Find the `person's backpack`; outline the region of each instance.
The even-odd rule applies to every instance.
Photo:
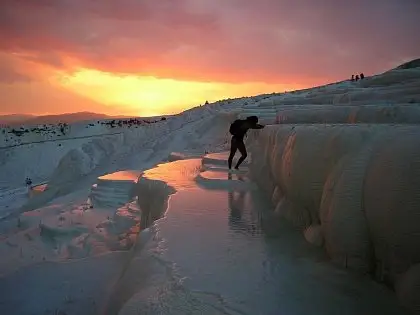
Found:
[[[238,119],[239,120],[235,120],[230,126],[230,128],[229,130],[230,134],[234,136],[239,134],[241,125],[242,123],[242,121]]]

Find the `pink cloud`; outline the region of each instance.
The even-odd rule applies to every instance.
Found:
[[[292,0],[235,0],[231,1],[217,0],[150,0],[146,1],[128,0],[115,1],[27,0],[4,0],[0,5],[0,49],[4,51],[30,51],[32,60],[62,68],[68,67],[62,57],[72,57],[79,66],[90,67],[109,72],[131,73],[193,80],[238,82],[259,81],[274,83],[299,83],[307,85],[345,78],[356,72],[373,73],[386,70],[389,66],[420,55],[420,43],[417,39],[417,32],[420,27],[417,16],[420,11],[420,2],[415,0],[332,1]]]

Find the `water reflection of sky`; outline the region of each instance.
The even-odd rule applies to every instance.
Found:
[[[99,180],[103,180],[122,181],[131,181],[136,182],[139,177],[142,173],[142,171],[136,170],[123,170],[125,171],[120,171],[109,174],[107,174],[98,178]]]
[[[201,167],[201,159],[189,159],[187,160],[180,160],[168,163],[160,164],[156,167],[152,169],[148,170],[144,172],[143,177],[152,180],[156,180],[163,181],[177,190],[181,190],[190,188],[195,188],[196,184],[194,180],[198,173]]]
[[[253,216],[249,205],[250,201],[250,197],[249,193],[242,190],[238,192],[232,191],[228,191],[228,204],[229,214],[228,219],[229,227],[234,231],[240,233],[248,233],[252,235],[257,235],[255,234],[260,232],[258,219]]]
[[[235,173],[230,176],[221,170],[209,174],[212,178],[214,184],[223,183],[218,190],[201,188],[195,179],[200,172],[200,160],[185,160],[162,165],[144,173],[145,178],[163,181],[178,190],[170,199],[165,218],[156,222],[155,227],[157,234],[157,249],[153,251],[165,265],[167,269],[176,268],[176,273],[182,280],[184,290],[170,290],[159,298],[159,302],[164,309],[173,309],[180,304],[190,310],[197,306],[194,304],[208,305],[203,296],[213,296],[217,297],[214,307],[220,307],[219,302],[223,300],[223,305],[236,308],[243,314],[344,314],[348,315],[357,314],[394,314],[396,310],[390,296],[379,291],[369,282],[351,275],[334,267],[323,258],[322,251],[308,244],[300,232],[285,223],[280,223],[271,215],[272,207],[265,196],[258,191],[245,189],[235,190],[233,183],[247,179]],[[186,293],[187,299],[181,293]]]

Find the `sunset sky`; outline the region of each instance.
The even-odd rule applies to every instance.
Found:
[[[67,112],[88,111],[116,115],[150,115],[175,113],[208,101],[309,87],[347,78],[362,71],[367,75],[385,71],[405,61],[420,57],[420,42],[418,36],[420,25],[420,0],[415,0],[0,0],[0,113],[58,114]]]

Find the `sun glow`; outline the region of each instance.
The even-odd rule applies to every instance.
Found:
[[[70,75],[61,73],[53,79],[51,83],[61,86],[75,93],[116,109],[116,111],[144,116],[148,116],[164,114],[173,114],[204,103],[207,99],[210,103],[221,99],[245,96],[262,93],[279,92],[290,87],[261,83],[250,83],[240,84],[209,82],[184,81],[151,77],[128,75],[119,75],[88,69],[81,69]]]

